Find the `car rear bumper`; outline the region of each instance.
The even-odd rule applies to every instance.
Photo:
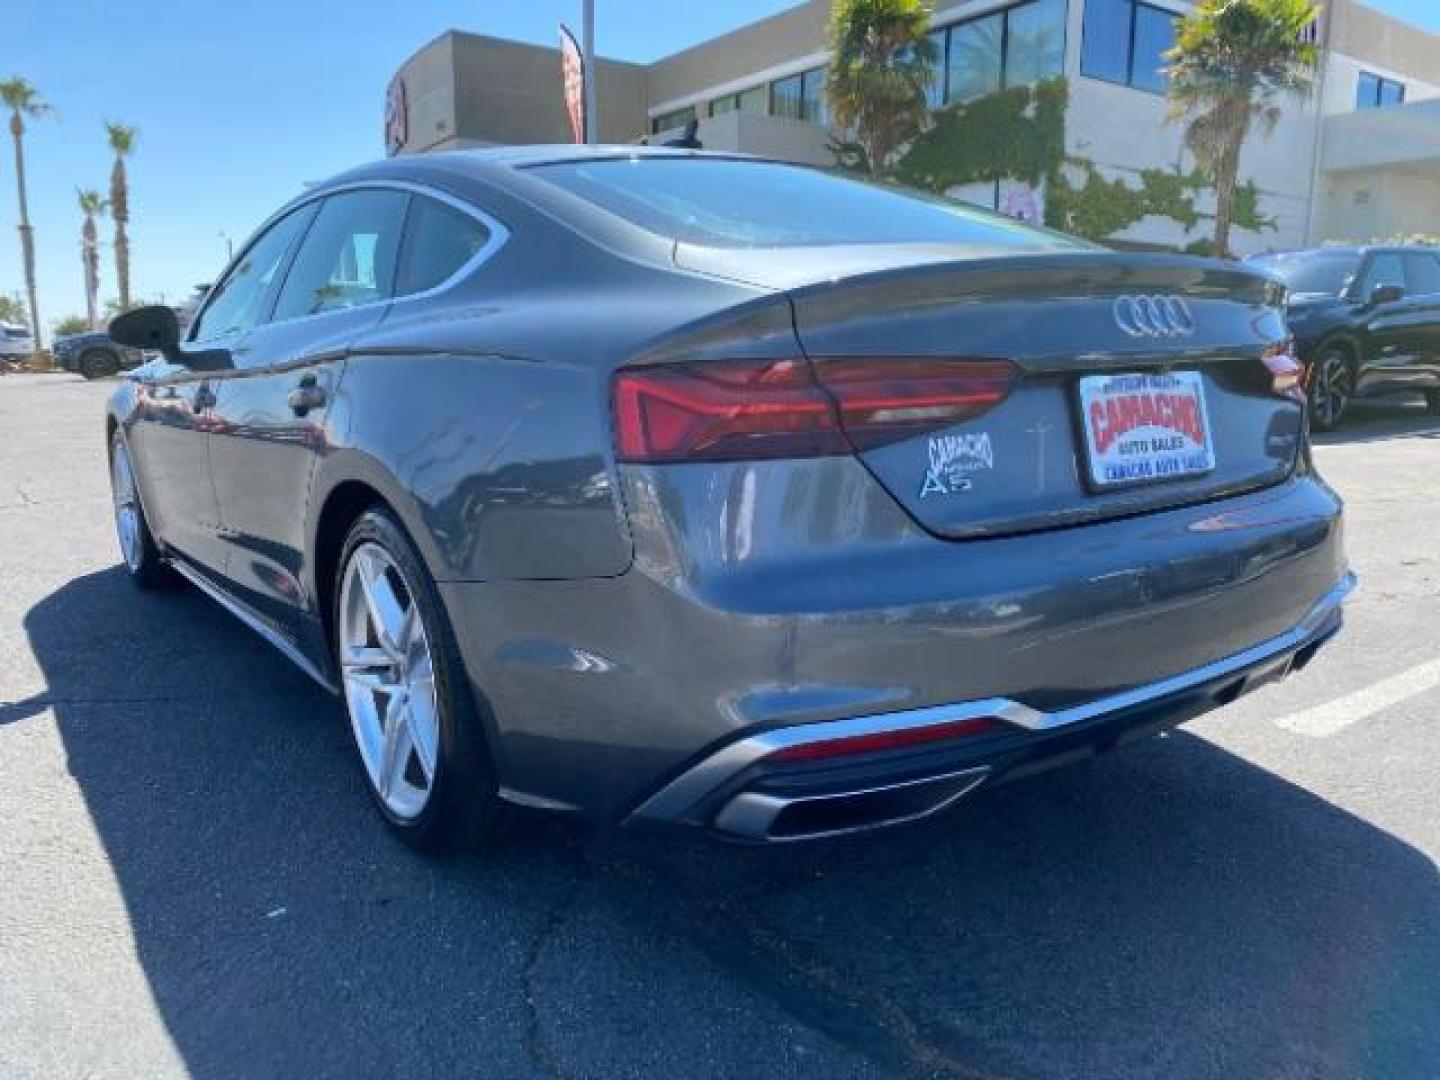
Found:
[[[994,752],[986,776],[998,780],[1003,758],[1091,730],[1102,743],[1111,727],[1140,712],[1174,724],[1309,656],[1311,616],[1347,579],[1340,501],[1317,477],[1305,475],[1250,495],[1054,532],[962,542],[937,539],[916,526],[854,459],[834,458],[791,470],[784,463],[736,464],[733,475],[716,477],[715,469],[631,472],[624,494],[636,550],[632,569],[616,577],[545,581],[442,582],[441,587],[473,686],[486,705],[502,794],[522,803],[574,810],[603,821],[684,819],[712,826],[718,807],[703,797],[652,804],[657,795],[691,769],[732,747],[784,730],[808,740],[818,725],[903,720],[1004,698],[1006,728],[965,747]],[[1173,681],[1212,677],[1213,687]]]
[[[1349,573],[1290,630],[1242,652],[1159,681],[1095,700],[1046,713],[1006,697],[775,729],[738,739],[703,757],[653,794],[629,815],[629,824],[658,822],[700,825],[730,839],[760,842],[790,841],[838,835],[912,821],[937,813],[983,785],[999,783],[1086,758],[1190,719],[1301,669],[1342,626],[1341,604],[1356,583]],[[832,755],[798,767],[775,757],[807,748],[860,743],[883,735],[940,729],[948,725],[957,729],[953,738],[933,738],[922,748]],[[975,720],[999,721],[975,734],[964,733]]]

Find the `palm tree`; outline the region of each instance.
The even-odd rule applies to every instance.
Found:
[[[1320,12],[1312,0],[1203,0],[1181,21],[1175,47],[1168,52],[1170,120],[1189,117],[1184,140],[1217,192],[1213,252],[1221,257],[1228,254],[1241,149],[1254,124],[1268,136],[1282,115],[1279,103],[1286,95],[1309,96],[1318,59],[1318,48],[1304,39],[1304,33]]]
[[[826,86],[831,115],[840,129],[853,129],[871,175],[883,173],[895,151],[919,130],[927,113],[927,92],[938,53],[935,44],[926,35],[931,10],[923,0],[834,0],[829,29],[832,56]]]
[[[11,110],[10,129],[14,144],[15,169],[19,204],[22,262],[29,307],[32,333],[37,353],[43,344],[36,288],[33,231],[29,218],[24,159],[23,137],[25,132],[25,119],[39,119],[54,111],[41,100],[35,87],[24,77],[14,76],[7,80],[0,81],[0,101]]]
[[[115,156],[110,179],[110,212],[115,224],[114,250],[117,284],[121,309],[128,310],[130,306],[130,253],[127,226],[129,220],[128,193],[125,158],[132,152],[137,134],[137,128],[112,121],[105,121],[109,145]]]
[[[99,283],[99,259],[96,217],[105,213],[109,203],[97,191],[77,189],[78,203],[83,216],[81,247],[89,328],[93,330],[100,328],[98,303]]]

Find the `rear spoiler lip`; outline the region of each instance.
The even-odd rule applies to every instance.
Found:
[[[1235,298],[1237,293],[1253,295],[1255,301],[1277,306],[1284,301],[1284,285],[1255,266],[1183,254],[1118,252],[1085,248],[1011,251],[990,246],[965,249],[957,245],[843,245],[803,248],[728,249],[676,243],[676,267],[707,276],[784,292],[798,301],[831,290],[938,277],[948,278],[978,297],[1033,284],[1036,288],[1064,283],[1086,287],[1075,295],[1119,295],[1129,291],[1179,291],[1190,295]],[[886,254],[894,256],[892,265],[883,265]]]
[[[1268,344],[1259,342],[1234,345],[1206,345],[1184,348],[1158,346],[1154,343],[1131,350],[1115,349],[1082,353],[1042,354],[1031,355],[1021,354],[1006,357],[1028,375],[1120,372],[1141,368],[1148,370],[1184,367],[1189,369],[1222,365],[1234,361],[1258,361],[1269,345],[1278,344],[1278,340]]]
[[[1066,282],[1085,287],[1072,295],[1077,298],[1121,295],[1142,291],[1177,291],[1187,296],[1237,300],[1236,292],[1252,293],[1252,302],[1281,307],[1284,302],[1284,287],[1270,276],[1253,269],[1215,259],[1178,255],[1142,255],[1078,251],[948,260],[871,270],[796,286],[785,291],[797,301],[841,287],[858,288],[943,276],[962,282],[974,278],[975,289],[965,291],[977,299],[996,292],[1017,300],[1030,290],[1041,291],[1044,285]]]

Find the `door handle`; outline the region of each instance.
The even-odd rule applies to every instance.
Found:
[[[326,391],[318,385],[316,378],[312,375],[307,375],[301,379],[297,387],[291,391],[287,397],[287,403],[297,417],[304,417],[311,410],[322,406],[326,400]]]

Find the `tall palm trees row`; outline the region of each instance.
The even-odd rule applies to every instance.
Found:
[[[111,172],[108,201],[95,190],[78,190],[78,203],[82,215],[81,250],[86,292],[87,316],[92,329],[99,326],[99,243],[96,219],[108,210],[115,226],[114,241],[115,270],[121,311],[130,307],[129,191],[125,160],[134,150],[137,133],[136,127],[106,120],[107,142],[115,157]],[[34,121],[53,115],[54,109],[42,99],[34,85],[21,75],[0,81],[0,102],[10,110],[9,128],[13,140],[22,264],[32,332],[38,350],[42,344],[42,331],[37,294],[33,227],[30,223],[25,169],[24,142],[27,120]]]

